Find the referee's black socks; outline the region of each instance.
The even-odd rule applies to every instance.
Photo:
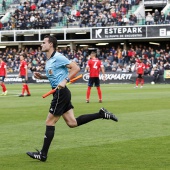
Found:
[[[101,117],[102,116],[98,113],[93,113],[95,114],[88,114],[82,115],[76,118],[77,124],[79,126],[87,123],[96,119],[100,119]]]
[[[48,151],[52,140],[54,136],[55,128],[55,126],[46,126],[46,130],[44,138],[44,143],[41,151],[43,155],[47,156]]]

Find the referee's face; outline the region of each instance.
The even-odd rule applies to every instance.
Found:
[[[52,43],[49,43],[49,39],[48,38],[44,38],[44,39],[41,45],[42,49],[42,52],[48,52],[52,46]]]

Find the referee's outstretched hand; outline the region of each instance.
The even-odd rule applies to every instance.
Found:
[[[42,74],[38,72],[34,72],[34,77],[38,79],[41,79],[42,78]]]

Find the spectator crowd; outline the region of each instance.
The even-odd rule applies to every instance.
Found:
[[[140,0],[106,0],[102,1],[98,0],[81,0],[83,1],[77,0],[49,0],[51,1],[43,0],[34,0],[32,1],[26,1],[18,5],[17,9],[12,12],[10,16],[9,21],[3,24],[3,28],[1,29],[8,30],[12,30],[14,29],[18,30],[33,29],[46,29],[55,28],[56,24],[59,26],[64,26],[71,27],[69,26],[84,27],[90,27],[119,26],[134,25],[138,23],[138,18],[132,13],[128,13],[130,9],[134,6],[139,4]],[[170,11],[166,16],[163,11],[158,11],[160,10],[156,9],[152,13],[146,12],[145,22],[146,25],[161,24],[170,24]],[[5,9],[6,12],[6,6]]]
[[[139,0],[120,0],[122,1],[114,0],[108,1],[90,0],[86,0],[80,1],[76,0],[72,0],[72,3],[67,3],[70,1],[60,0],[49,0],[51,1],[43,0],[36,0],[32,1],[27,1],[20,3],[16,10],[12,12],[8,22],[4,23],[3,29],[7,30],[18,29],[16,30],[35,29],[49,29],[57,24],[63,26],[63,23],[68,26],[68,24],[77,23],[77,26],[84,27],[88,26],[89,27],[110,26],[115,25],[119,26],[124,25],[134,25],[137,21],[137,17],[133,14],[128,17],[127,16],[128,11],[133,5],[137,5],[139,2]]]
[[[51,1],[43,0],[35,0],[31,1],[27,1],[20,3],[13,13],[12,11],[8,22],[4,23],[1,29],[7,30],[11,30],[16,29],[14,30],[37,29],[46,29],[55,28],[56,24],[59,26],[64,26],[71,27],[69,26],[82,27],[90,27],[119,26],[134,25],[138,23],[138,18],[132,13],[128,13],[130,9],[134,6],[139,4],[140,0],[106,0],[102,1],[98,0],[81,0],[83,1],[77,0],[49,0]],[[146,11],[146,17],[142,19],[144,19],[146,25],[161,24],[170,24],[170,11],[166,16],[163,11],[160,11],[157,9],[151,13]],[[2,1],[5,2],[5,0]],[[6,6],[5,9],[6,12]]]
[[[142,45],[129,47],[129,49],[121,49],[119,46],[116,50],[114,47],[108,48],[103,48],[97,49],[97,55],[100,60],[102,60],[106,72],[114,72],[118,73],[125,72],[135,72],[135,66],[137,61],[143,59],[145,66],[145,75],[152,75],[154,72],[154,68],[159,69],[160,75],[164,73],[164,70],[170,70],[170,47],[167,43],[165,50],[158,47],[155,48],[143,46]],[[3,56],[4,61],[7,63],[7,69],[9,73],[14,73],[19,71],[19,67],[20,61],[19,57],[21,53],[25,53],[27,56],[26,60],[28,64],[29,71],[44,71],[45,67],[46,60],[46,56],[44,52],[42,52],[40,46],[36,49],[30,48],[24,48],[16,50],[15,48],[6,48],[5,52],[0,51],[0,55]],[[66,56],[70,60],[76,62],[79,66],[82,72],[86,71],[85,70],[86,64],[89,59],[89,53],[88,49],[79,48],[81,49],[71,51],[69,47],[65,48],[57,48],[56,50]]]
[[[162,24],[169,24],[170,22],[170,11],[166,16],[163,11],[159,12],[158,9],[154,9],[156,10],[152,13],[148,12],[146,15],[145,24],[147,25]]]

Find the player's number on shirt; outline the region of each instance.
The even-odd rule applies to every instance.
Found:
[[[95,62],[93,66],[93,68],[97,69],[97,62]]]

